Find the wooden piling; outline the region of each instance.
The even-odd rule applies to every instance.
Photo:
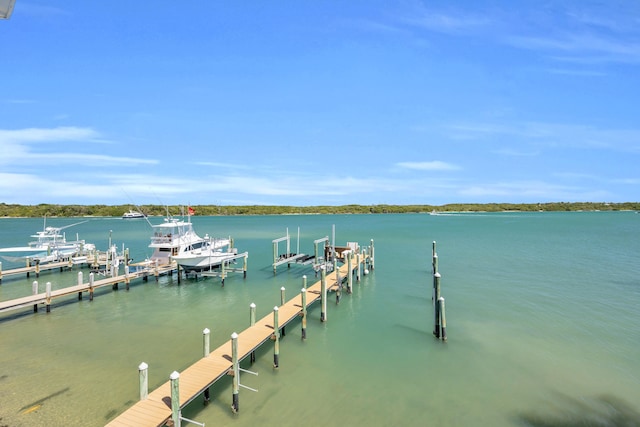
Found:
[[[46,295],[46,312],[48,313],[52,310],[50,309],[51,301],[51,282],[46,282],[46,291],[45,289]]]
[[[357,255],[356,253],[356,263],[357,261],[356,276],[357,282],[360,282],[361,278],[361,256],[359,252]]]
[[[326,275],[326,270],[325,266],[321,266],[321,309],[320,318],[321,322],[325,322],[327,319],[326,313],[327,307],[327,298]]]
[[[336,304],[339,304],[340,302],[342,285],[342,281],[339,275],[339,270],[337,267],[337,261],[335,257],[334,258],[334,269],[336,281],[336,292],[335,290],[336,298]]]
[[[307,276],[305,275],[303,275],[303,288],[306,289],[307,287]]]
[[[348,272],[347,281],[347,293],[350,294],[352,293],[353,276],[352,263],[353,254],[350,250],[347,255]]]
[[[32,286],[32,293],[33,295],[37,295],[38,293],[38,281],[33,281]],[[37,313],[38,311],[38,304],[36,303],[34,303],[33,308],[34,313]]]
[[[127,265],[124,266],[125,284],[126,290],[129,291],[130,289],[130,283],[129,270],[129,266]]]
[[[446,326],[445,305],[445,301],[444,297],[440,297],[438,301],[440,321],[440,338],[444,341],[448,340],[447,339],[446,332]]]
[[[223,260],[221,263],[220,268],[221,286],[224,287],[226,274],[225,266],[226,262]]]
[[[375,254],[374,241],[375,240],[371,239],[370,244],[370,267],[372,271],[375,269]]]
[[[274,363],[273,368],[279,368],[279,341],[280,335],[278,319],[278,309],[276,305],[273,310],[274,318],[274,331],[273,335],[274,343]]]
[[[232,394],[232,411],[236,414],[239,410],[239,373],[238,350],[238,335],[235,331],[231,336],[232,352],[232,373],[233,377]]]
[[[181,412],[179,398],[179,379],[180,375],[176,370],[170,375],[171,385],[171,406],[172,414],[171,419],[173,422],[173,427],[181,427]]]
[[[140,401],[144,400],[148,398],[148,366],[144,361],[138,366],[139,374],[139,391]]]
[[[79,271],[77,275],[77,285],[82,285],[83,283],[83,275],[82,271]],[[83,292],[79,290],[78,295],[78,300],[82,300],[83,296],[82,297]]]
[[[302,313],[302,317],[301,326],[302,330],[301,332],[302,340],[306,340],[306,334],[307,312],[306,293],[306,289],[304,286],[301,290]]]
[[[94,291],[94,274],[92,271],[89,275],[89,300],[92,301],[93,301]]]
[[[248,260],[248,255],[245,255],[243,258],[243,278],[246,278],[247,274]]]
[[[206,327],[203,331],[203,357],[208,357],[210,353],[210,330]]]
[[[439,304],[440,294],[440,281],[441,277],[439,272],[434,275],[434,303],[435,301],[434,308],[434,334],[436,338],[440,338],[440,308]]]
[[[285,297],[285,287],[281,287],[281,302],[280,306],[282,306],[284,305],[286,300]],[[286,326],[283,326],[281,332],[282,336],[285,336],[286,334]]]
[[[438,257],[437,253],[433,255],[432,260],[432,273],[434,274],[438,272]]]
[[[254,326],[256,322],[256,304],[251,302],[250,307],[250,326]],[[250,355],[250,363],[254,363],[256,359],[255,355],[255,351],[252,351]]]

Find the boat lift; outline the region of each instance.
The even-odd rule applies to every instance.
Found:
[[[335,251],[335,247],[330,244],[330,240],[328,236],[314,240],[314,255],[302,254],[299,249],[300,231],[298,227],[298,238],[296,251],[292,252],[289,232],[287,227],[286,235],[272,241],[273,247],[273,264],[272,264],[274,275],[277,273],[277,267],[286,263],[289,269],[291,264],[308,265],[312,265],[316,275],[323,266],[327,272],[333,271],[333,260]],[[285,251],[281,253],[279,243],[285,242],[286,246]]]
[[[291,252],[290,243],[290,237],[288,227],[286,230],[286,235],[280,238],[275,239],[272,241],[273,247],[273,271],[275,276],[277,271],[277,267],[286,263],[289,269],[292,263],[303,264],[309,264],[313,262],[313,257],[299,252],[300,230],[298,226],[297,247],[295,254]],[[286,250],[284,253],[280,253],[279,248],[279,242],[286,242]]]

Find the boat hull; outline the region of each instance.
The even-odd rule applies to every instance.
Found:
[[[225,261],[234,260],[237,256],[237,252],[203,251],[197,253],[196,252],[183,254],[171,257],[182,269],[188,272],[191,271],[199,271],[213,269],[220,266]]]

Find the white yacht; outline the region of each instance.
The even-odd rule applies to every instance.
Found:
[[[230,238],[211,239],[200,237],[194,230],[191,222],[168,217],[160,224],[152,225],[153,231],[149,248],[153,249],[153,253],[149,261],[153,264],[163,265],[171,262],[172,258],[177,260],[176,257],[205,249],[220,250],[230,244]]]
[[[0,253],[3,258],[14,262],[28,258],[41,263],[57,261],[69,258],[95,250],[95,245],[86,242],[77,238],[73,241],[67,241],[65,233],[61,233],[62,230],[85,222],[85,221],[61,227],[56,227],[46,226],[46,220],[42,231],[30,236],[35,240],[28,243],[28,246],[18,247],[1,248]]]
[[[192,248],[188,248],[177,255],[170,256],[185,272],[208,270],[220,265],[222,262],[234,260],[239,256],[236,248],[231,248],[231,239],[214,239],[206,238],[202,244]]]
[[[129,212],[124,213],[122,216],[123,219],[142,219],[146,217],[143,213],[139,212],[140,211],[129,210]]]

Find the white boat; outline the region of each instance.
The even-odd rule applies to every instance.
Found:
[[[236,248],[230,248],[230,239],[222,239],[222,243],[219,239],[208,239],[200,247],[186,250],[176,255],[170,257],[186,272],[209,270],[218,266],[226,261],[233,261],[239,257],[238,252]],[[242,253],[240,256],[247,255]]]
[[[42,231],[30,236],[36,239],[28,243],[28,246],[18,247],[0,248],[0,255],[7,260],[17,262],[28,258],[34,261],[41,263],[58,261],[70,258],[90,252],[95,250],[95,245],[86,242],[77,238],[73,241],[67,241],[65,234],[60,232],[64,229],[83,223],[88,221],[67,225],[63,227],[56,227],[46,226],[46,217],[45,224]]]
[[[210,248],[213,250],[219,250],[230,245],[230,238],[211,239],[207,236],[204,238],[199,236],[194,230],[191,222],[168,217],[160,224],[152,225],[153,231],[149,248],[153,249],[153,255],[147,260],[137,264],[165,265],[170,263],[172,259],[181,255],[192,253]]]
[[[123,219],[140,219],[145,218],[145,215],[139,211],[129,210],[129,212],[124,213],[122,216]]]

